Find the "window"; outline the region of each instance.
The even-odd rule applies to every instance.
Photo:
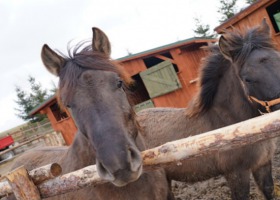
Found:
[[[132,77],[135,83],[133,84],[135,84],[135,88],[133,88],[133,101],[134,105],[137,104],[138,104],[145,101],[150,99],[148,92],[146,88],[142,79],[141,78],[139,73],[133,76]]]
[[[68,118],[68,114],[63,110],[61,109],[57,103],[54,103],[54,104],[50,106],[50,108],[57,122],[58,122],[66,118]]]
[[[149,94],[150,98],[156,97],[173,91],[178,89],[182,87],[175,70],[173,65],[170,60],[166,60],[140,73],[140,75],[147,90]]]
[[[273,26],[276,33],[280,32],[280,1],[276,1],[276,2],[272,4],[266,8],[268,14]]]
[[[143,60],[147,68],[149,68],[153,67],[158,64],[164,61],[162,58],[159,58],[155,56],[150,56],[152,57],[144,58]],[[164,53],[158,54],[160,56],[171,59],[172,61],[173,59],[172,55],[168,52]],[[177,65],[173,63],[173,66],[176,72],[178,72],[179,71]]]

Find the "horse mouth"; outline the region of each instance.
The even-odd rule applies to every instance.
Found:
[[[118,187],[122,187],[128,184],[137,180],[141,176],[143,169],[143,167],[141,163],[137,169],[138,170],[124,169],[120,169],[112,173],[108,170],[97,160],[96,164],[97,168],[97,171],[100,177],[104,180],[110,182],[116,186]]]
[[[142,168],[143,168],[141,164],[136,172],[132,172],[130,173],[123,171],[122,173],[122,169],[120,172],[114,173],[115,177],[116,178],[112,181],[110,182],[112,183],[116,186],[119,187],[123,187],[129,184],[130,183],[134,182],[138,180],[142,173]]]

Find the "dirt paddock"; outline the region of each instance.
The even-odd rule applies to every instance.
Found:
[[[206,181],[200,182],[194,184],[190,184],[179,182],[173,182],[172,184],[174,193],[176,197],[176,200],[230,200],[230,191],[224,178],[222,177],[217,177]],[[280,200],[280,140],[278,143],[278,148],[273,160],[273,175],[275,184],[277,188],[276,192],[277,194],[277,200]],[[251,177],[250,196],[250,200],[262,200],[264,199],[258,190],[252,178]],[[8,161],[0,163],[0,174],[2,175],[8,172],[12,164],[13,160]]]

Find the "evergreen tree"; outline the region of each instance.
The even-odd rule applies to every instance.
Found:
[[[42,120],[47,117],[44,115],[38,114],[34,116],[29,116],[30,111],[31,111],[36,107],[42,103],[48,98],[55,93],[53,93],[49,95],[46,89],[43,89],[40,83],[37,83],[34,77],[30,76],[28,78],[29,85],[30,83],[30,88],[31,92],[27,92],[23,90],[20,86],[16,86],[15,90],[17,95],[17,100],[14,101],[18,104],[19,108],[15,108],[16,112],[17,111],[16,115],[20,118],[26,121],[37,122],[41,121]]]
[[[207,23],[207,25],[202,24],[202,23],[198,18],[194,18],[195,22],[196,29],[194,30],[195,36],[196,37],[203,37],[214,38],[215,36],[215,34],[208,32],[210,31],[210,27]]]
[[[14,101],[19,105],[20,108],[15,108],[15,110],[19,113],[15,114],[20,118],[26,121],[30,119],[30,118],[27,113],[29,113],[33,108],[33,107],[30,100],[29,99],[29,95],[18,86],[17,85],[15,89],[17,96],[17,100]]]
[[[236,4],[237,0],[220,0],[221,6],[218,10],[218,12],[222,14],[221,20],[218,21],[222,23],[224,22],[230,18],[235,15],[236,11]]]
[[[246,0],[247,5],[248,4],[252,4],[258,1],[259,0]]]

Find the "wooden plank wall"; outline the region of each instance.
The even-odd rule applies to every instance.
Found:
[[[170,52],[175,61],[177,65],[179,70],[178,74],[177,74],[182,85],[182,88],[173,92],[153,99],[156,106],[159,107],[186,107],[194,95],[196,91],[196,82],[193,82],[193,80],[197,79],[201,59],[206,56],[206,52],[198,48],[190,50],[186,49],[181,50],[177,49],[171,49]]]
[[[271,22],[268,14],[266,10],[266,7],[270,5],[276,1],[274,0],[271,1],[267,1],[267,3],[262,5],[252,12],[250,11],[253,9],[255,9],[255,7],[251,7],[253,8],[246,11],[246,10],[241,13],[241,15],[235,18],[239,20],[232,20],[235,22],[231,24],[227,23],[224,24],[226,25],[221,25],[217,30],[217,32],[222,32],[223,29],[231,29],[230,25],[240,30],[241,32],[244,31],[248,30],[248,28],[254,27],[259,25],[265,17],[268,24],[269,24],[272,36],[272,37],[276,43],[279,50],[280,50],[280,34],[275,32],[275,31]]]
[[[152,99],[156,107],[186,107],[190,100],[193,96],[196,91],[196,82],[191,83],[192,80],[196,79],[198,75],[198,71],[201,59],[206,56],[206,52],[199,47],[202,45],[198,45],[190,49],[186,48],[182,49],[176,48],[169,51],[178,67],[179,71],[177,74],[180,81],[182,85],[182,88],[175,91]],[[131,76],[136,74],[147,69],[144,62],[143,63],[143,58],[138,58],[138,59],[127,61],[121,63]]]
[[[57,122],[49,106],[44,108],[44,111],[47,115],[51,123],[54,130],[57,131],[61,132],[66,144],[69,145],[73,143],[71,142],[75,139],[74,138],[77,131],[77,128],[73,119],[68,111],[66,111],[69,117]]]

